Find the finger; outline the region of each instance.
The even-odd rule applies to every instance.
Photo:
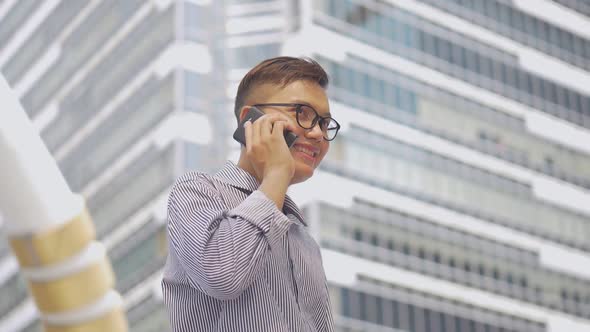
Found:
[[[279,118],[275,121],[284,121],[284,129],[291,131],[294,131],[297,125],[297,123],[295,119],[287,115],[280,113],[282,114],[278,114]]]
[[[264,132],[270,130],[266,128],[272,125],[268,122],[269,120],[269,114],[265,114],[259,118],[252,124],[253,126],[253,141],[257,145],[264,140],[266,135],[265,136]]]
[[[264,119],[270,123],[270,127],[268,128],[273,128],[275,122],[280,121],[284,122],[284,128],[285,128],[289,130],[294,130],[294,126],[295,120],[288,116],[284,114],[280,113],[273,113],[271,114],[267,114]]]
[[[244,123],[245,142],[246,148],[248,150],[252,143],[252,124],[250,120]]]
[[[290,131],[294,131],[297,129],[295,129],[297,125],[295,121],[291,119],[287,120],[289,121],[284,121],[284,130]]]
[[[274,124],[272,136],[273,134],[273,139],[283,142],[287,143],[284,137],[285,132],[288,131],[287,126],[289,126],[289,123],[285,121],[278,121]]]
[[[277,121],[291,121],[292,119],[292,118],[285,114],[276,112],[278,113],[267,114],[269,115],[269,120],[273,123]]]
[[[272,130],[273,124],[273,122],[276,117],[276,116],[270,114],[264,116],[264,119],[260,118],[264,121],[261,121],[260,126],[260,139],[263,140],[267,140],[270,138]]]
[[[282,137],[284,132],[285,126],[287,124],[286,121],[280,120],[281,121],[276,121],[273,125],[272,134],[275,138],[279,138]]]
[[[263,140],[262,135],[262,129],[264,121],[265,120],[261,117],[253,123],[254,133],[254,142],[256,142],[256,145],[259,145],[262,141]]]

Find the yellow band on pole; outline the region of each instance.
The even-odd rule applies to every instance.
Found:
[[[106,332],[115,331],[120,332],[127,331],[128,328],[123,308],[117,308],[98,318],[98,319],[84,322],[76,325],[58,326],[49,324],[45,322],[44,325],[45,332]]]
[[[29,281],[29,288],[37,306],[41,312],[54,314],[76,309],[92,303],[96,301],[107,293],[115,285],[115,278],[110,263],[105,259],[96,262],[88,266],[84,269],[74,274],[67,275],[59,279],[48,281]]]
[[[37,267],[46,266],[61,262],[70,257],[78,253],[91,242],[95,239],[96,234],[94,226],[86,208],[81,214],[60,226],[42,233],[11,237],[10,244],[19,262],[22,267]]]

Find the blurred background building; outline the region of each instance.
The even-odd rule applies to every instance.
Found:
[[[331,112],[344,127],[313,179],[290,190],[296,202],[300,203],[322,248],[337,324],[340,331],[483,332],[515,331],[590,332],[590,17],[590,4],[584,0],[316,0],[232,1],[1,0],[0,5],[0,70],[15,90],[73,190],[85,196],[100,237],[109,250],[133,331],[169,331],[160,291],[161,271],[166,258],[165,203],[172,181],[187,170],[215,171],[227,159],[237,160],[239,145],[230,138],[235,126],[233,99],[239,80],[256,62],[281,54],[311,56],[319,61],[331,75]],[[38,316],[4,238],[0,243],[0,331],[40,331]]]

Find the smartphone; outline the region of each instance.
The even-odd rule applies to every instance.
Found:
[[[241,121],[233,135],[233,138],[245,146],[245,132],[244,123],[249,120],[253,123],[255,121],[260,117],[265,114],[259,109],[255,107],[250,107],[246,115],[242,121]],[[297,137],[293,132],[287,130],[284,134],[284,137],[288,147],[291,148],[295,141],[296,141]]]

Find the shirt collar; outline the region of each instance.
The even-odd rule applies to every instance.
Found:
[[[228,160],[224,166],[213,177],[229,185],[243,189],[252,192],[258,189],[260,184],[256,178],[243,169],[238,166],[232,161]]]
[[[256,178],[238,166],[232,161],[228,160],[224,166],[214,175],[214,178],[228,185],[239,188],[243,191],[253,192],[259,188],[260,184]],[[308,224],[305,222],[301,212],[294,201],[287,195],[285,195],[283,210],[284,214],[293,214],[305,227]]]

